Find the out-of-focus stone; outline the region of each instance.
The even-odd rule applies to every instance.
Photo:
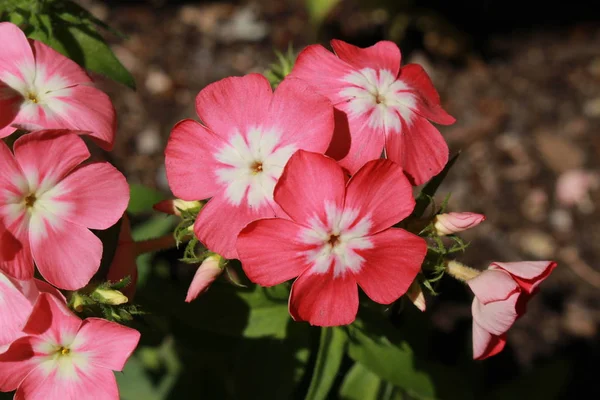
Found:
[[[158,126],[154,125],[150,125],[136,136],[136,145],[138,152],[142,154],[151,155],[156,153],[162,148],[163,144],[160,135]]]
[[[564,209],[556,209],[551,212],[549,216],[549,222],[552,227],[557,231],[563,233],[568,233],[572,231],[573,225],[573,219],[571,216],[570,212]]]
[[[145,82],[146,89],[151,93],[157,95],[164,94],[171,90],[173,86],[173,82],[171,78],[163,71],[159,69],[155,68],[151,68],[148,72]]]
[[[600,117],[600,97],[587,101],[584,105],[584,106],[583,110],[585,115],[589,117],[594,118]]]
[[[563,137],[545,132],[538,132],[535,137],[537,148],[542,156],[542,161],[555,172],[560,173],[573,169],[581,168],[585,160],[585,154],[583,150],[568,139]]]
[[[252,7],[245,7],[236,11],[229,20],[216,29],[217,36],[220,40],[226,43],[230,43],[238,41],[247,41],[252,42],[259,41],[266,37],[268,33],[268,25],[263,21],[258,20],[258,16]]]
[[[566,311],[563,315],[562,323],[565,329],[572,335],[587,338],[595,337],[597,332],[596,322],[592,312],[581,304],[574,302],[569,302],[566,307]]]
[[[535,188],[530,191],[521,205],[521,211],[526,218],[533,222],[541,222],[546,219],[548,202],[548,197],[546,193],[543,189],[539,188]]]
[[[537,230],[526,230],[520,232],[516,235],[518,244],[522,250],[539,259],[551,259],[555,253],[556,245],[552,236],[544,232]]]

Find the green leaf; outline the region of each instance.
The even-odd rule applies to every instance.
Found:
[[[420,218],[425,212],[437,190],[460,155],[460,151],[452,157],[441,172],[430,180],[423,188],[416,199],[416,204],[411,217]]]
[[[130,200],[126,211],[132,214],[139,214],[153,211],[153,205],[166,198],[166,196],[162,193],[156,190],[140,184],[130,184]]]
[[[363,365],[357,362],[352,367],[346,376],[342,384],[340,391],[340,399],[345,400],[400,400],[404,399],[399,390],[383,380]]]
[[[307,400],[325,400],[330,390],[334,383],[345,353],[347,348],[348,339],[345,333],[342,329],[335,327],[325,327],[321,329],[321,335],[316,363],[314,369],[312,378],[308,392],[305,398]]]
[[[328,15],[333,9],[341,0],[306,0],[306,4],[308,12],[312,22],[317,25],[320,25]]]

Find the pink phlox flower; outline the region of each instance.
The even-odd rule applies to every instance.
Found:
[[[62,289],[75,290],[86,285],[99,267],[102,254],[102,241],[88,229],[106,229],[115,224],[126,209],[129,199],[129,188],[123,175],[107,162],[99,162],[80,166],[90,155],[84,141],[78,136],[68,131],[40,131],[21,136],[14,144],[14,155],[4,142],[0,143],[0,220],[23,247],[13,259],[0,262],[0,270],[16,279],[27,280],[33,278],[34,261],[43,277],[51,284]]]
[[[2,42],[0,49],[0,138],[10,135],[17,129],[35,130],[46,129],[67,129],[89,134],[105,151],[113,148],[116,126],[116,114],[110,98],[102,91],[92,86],[92,81],[85,71],[74,62],[39,41],[27,39],[23,32],[14,24],[4,21],[0,26],[0,35]]]
[[[243,77],[230,77],[209,85],[200,92],[196,99],[196,110],[203,124],[190,120],[181,121],[173,128],[165,153],[167,178],[174,195],[181,199],[191,201],[211,198],[198,215],[194,228],[195,235],[212,251],[230,259],[236,258],[235,241],[238,233],[246,224],[255,219],[282,215],[282,211],[273,201],[273,189],[289,157],[299,148],[317,152],[325,152],[330,142],[334,127],[333,108],[329,100],[298,79],[285,79],[274,93],[265,77],[258,74],[250,74]]]
[[[238,236],[237,247],[243,268],[250,280],[263,286],[272,286],[297,277],[292,286],[289,304],[290,313],[295,320],[307,321],[314,325],[329,326],[349,324],[355,319],[358,307],[358,285],[375,302],[388,305],[405,293],[419,272],[427,250],[426,240],[404,230],[391,227],[411,214],[415,204],[411,186],[399,165],[389,160],[368,161],[348,182],[342,168],[332,159],[323,155],[298,150],[288,162],[275,189],[274,200],[291,219],[277,218],[263,219],[250,223]]]
[[[474,278],[466,281],[475,295],[472,305],[473,323],[473,359],[484,359],[498,353],[504,348],[506,341],[506,333],[518,318],[525,313],[527,303],[537,290],[538,285],[548,277],[557,264],[552,261],[492,263],[489,268]]]
[[[0,391],[16,391],[15,399],[42,400],[65,400],[84,399],[119,400],[118,389],[113,371],[121,371],[125,363],[137,346],[140,336],[139,331],[98,318],[89,318],[83,321],[70,312],[63,302],[50,294],[41,293],[23,330],[26,335],[14,341],[5,353],[0,354]]]
[[[311,45],[301,52],[290,75],[307,81],[332,101],[336,109],[336,131],[327,154],[338,160],[352,175],[367,161],[380,158],[383,150],[388,158],[401,166],[415,185],[422,184],[441,171],[448,161],[448,147],[440,133],[428,120],[445,125],[453,124],[456,120],[443,110],[439,96],[426,72],[419,65],[409,64],[401,67],[401,55],[398,46],[392,42],[382,41],[368,48],[359,48],[339,40],[332,40],[331,45],[335,53],[330,52],[320,45]]]

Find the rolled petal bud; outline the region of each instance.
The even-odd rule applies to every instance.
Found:
[[[219,276],[223,273],[224,269],[221,265],[222,256],[216,254],[208,257],[202,262],[195,274],[190,285],[185,301],[189,303],[198,297],[201,293],[205,292],[216,279]]]
[[[181,211],[201,207],[202,203],[198,201],[187,201],[179,199],[168,199],[170,200],[165,200],[158,203],[153,206],[154,210],[168,214],[172,215],[181,216]]]
[[[92,296],[96,299],[102,303],[110,305],[118,305],[127,303],[129,300],[123,293],[117,290],[111,289],[104,289],[98,288],[93,292]]]
[[[406,294],[411,301],[420,311],[424,312],[426,309],[426,303],[424,295],[421,287],[415,279],[411,285],[408,290]]]
[[[473,227],[485,220],[485,216],[481,214],[466,212],[460,213],[453,212],[436,215],[434,225],[436,233],[440,236],[442,236],[455,233],[460,232]]]

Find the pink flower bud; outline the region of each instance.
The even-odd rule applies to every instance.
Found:
[[[201,293],[205,292],[216,279],[219,276],[223,273],[224,269],[220,266],[221,256],[215,254],[206,258],[201,264],[195,274],[190,285],[185,301],[189,303],[198,297]]]
[[[485,220],[485,216],[481,214],[466,212],[460,213],[453,212],[436,215],[434,227],[438,235],[442,236],[463,231],[473,227]]]
[[[186,201],[179,199],[170,199],[168,200],[164,200],[158,203],[153,206],[154,210],[168,214],[172,215],[181,216],[181,210],[186,210],[199,207],[202,205],[199,201]]]

